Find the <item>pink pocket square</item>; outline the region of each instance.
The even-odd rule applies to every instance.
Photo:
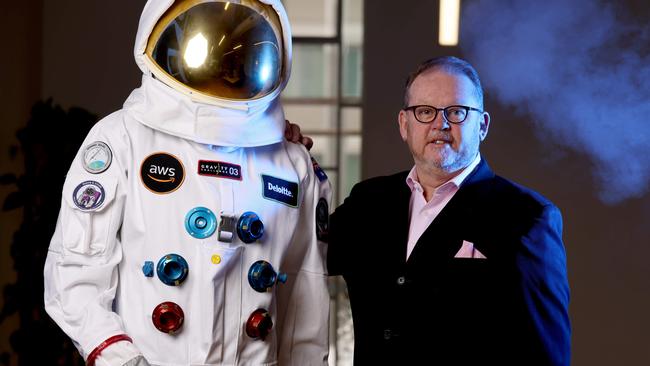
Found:
[[[481,252],[474,248],[474,244],[470,242],[464,240],[460,249],[455,255],[454,257],[457,258],[468,258],[483,259],[487,259]]]

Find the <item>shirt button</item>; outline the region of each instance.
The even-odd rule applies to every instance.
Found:
[[[397,284],[399,285],[403,285],[406,281],[404,276],[401,276],[397,278]]]

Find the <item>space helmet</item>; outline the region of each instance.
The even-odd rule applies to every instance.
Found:
[[[144,62],[156,79],[200,102],[218,105],[241,102],[253,102],[276,97],[288,81],[291,59],[291,37],[285,12],[279,0],[247,0],[231,1],[209,0],[176,0],[167,9],[152,28],[144,52]]]

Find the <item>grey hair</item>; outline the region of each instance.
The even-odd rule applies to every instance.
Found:
[[[416,70],[410,74],[406,81],[404,93],[404,108],[409,107],[409,91],[412,84],[417,77],[428,70],[437,69],[442,69],[446,71],[466,76],[475,85],[476,96],[479,103],[479,108],[483,109],[483,89],[477,72],[473,66],[468,62],[462,59],[452,56],[443,56],[429,59],[419,64]]]

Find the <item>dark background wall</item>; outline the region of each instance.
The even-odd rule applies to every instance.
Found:
[[[1,41],[4,45],[0,62],[2,72],[0,72],[0,142],[0,175],[6,172],[23,173],[22,160],[10,158],[9,147],[16,144],[15,135],[16,129],[24,125],[27,120],[31,106],[40,97],[41,33],[41,12],[42,2],[38,1],[12,2],[3,5],[3,19],[0,23]],[[13,263],[10,253],[10,244],[12,236],[20,224],[22,216],[21,209],[8,212],[0,211],[0,287],[15,281],[16,276],[12,268]],[[0,353],[9,352],[9,334],[18,327],[18,317],[14,315],[0,323]],[[0,203],[14,188],[6,186],[0,186]]]
[[[120,108],[132,89],[140,85],[140,72],[133,59],[133,48],[140,13],[146,1],[142,0],[114,1],[84,0],[43,1],[43,31],[41,97],[53,97],[55,101],[65,107],[80,106],[100,116],[104,116]]]
[[[145,0],[111,1],[87,0],[70,0],[56,1],[29,0],[4,2],[0,26],[0,42],[3,46],[0,56],[0,174],[11,173],[19,175],[25,172],[22,153],[11,158],[10,149],[19,145],[15,131],[25,126],[30,116],[30,110],[36,101],[49,98],[66,109],[75,106],[81,107],[99,116],[103,116],[119,108],[131,90],[139,85],[141,73],[133,61],[132,50],[140,12]],[[23,220],[23,209],[0,211],[0,289],[17,280],[15,265],[16,248],[11,248],[12,238]],[[0,364],[18,365],[18,359],[10,344],[10,336],[19,327],[24,314],[14,313],[0,323]],[[17,188],[13,185],[0,185],[0,204]],[[7,303],[6,299],[9,294],[5,293],[0,298],[0,309]],[[34,289],[34,296],[42,297],[42,289]],[[53,185],[58,179],[52,178]]]
[[[536,189],[554,201],[563,211],[565,223],[564,235],[572,293],[571,316],[573,323],[573,364],[578,366],[621,365],[650,365],[650,266],[646,263],[650,257],[650,195],[626,200],[614,205],[604,205],[597,197],[589,157],[540,138],[527,115],[515,115],[511,108],[501,106],[487,91],[486,109],[491,113],[493,124],[481,151],[497,173]],[[132,58],[132,49],[139,15],[145,0],[130,1],[66,0],[53,1],[31,0],[6,3],[0,30],[3,45],[0,119],[0,172],[22,172],[20,155],[12,160],[7,152],[10,146],[17,144],[14,134],[28,120],[30,107],[37,99],[53,97],[55,102],[65,107],[80,106],[102,116],[119,108],[130,91],[139,85],[140,73]],[[412,162],[398,134],[396,118],[400,106],[404,78],[419,61],[436,55],[451,54],[463,57],[461,48],[441,48],[436,45],[437,0],[404,1],[368,0],[365,7],[363,154],[363,176],[368,177],[410,168]],[[21,211],[0,212],[0,287],[15,280],[9,246],[12,234],[20,223]],[[8,334],[19,325],[15,317],[0,323],[0,352],[11,352],[8,342]],[[638,16],[650,22],[650,4],[645,0],[627,0],[621,3]],[[0,186],[0,203],[11,190],[7,187]],[[649,134],[650,128],[638,133]],[[481,60],[469,60],[478,65]]]

